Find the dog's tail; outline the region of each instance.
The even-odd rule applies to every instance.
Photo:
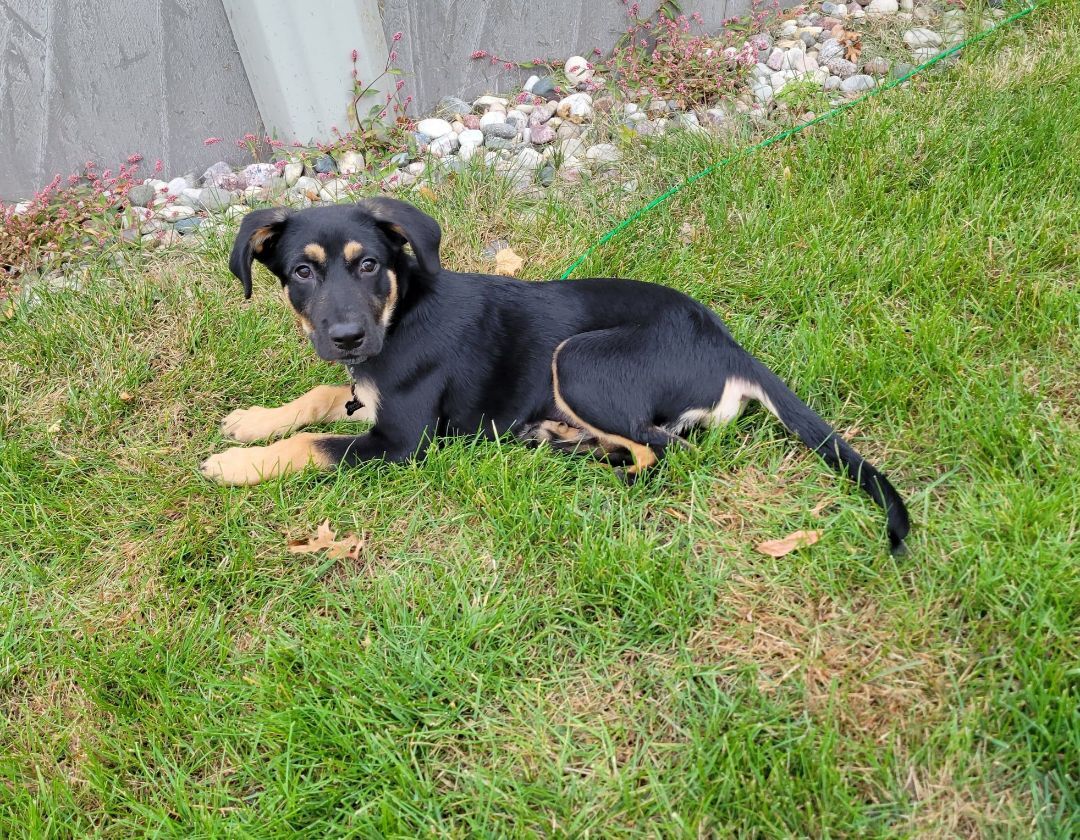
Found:
[[[909,515],[903,500],[887,478],[869,463],[821,417],[800,399],[777,375],[755,359],[754,374],[765,398],[762,402],[780,421],[784,426],[798,436],[806,446],[815,452],[833,469],[852,478],[885,511],[890,548],[894,555],[906,552],[904,541],[910,529]]]

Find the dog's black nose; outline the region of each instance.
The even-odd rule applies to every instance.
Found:
[[[346,323],[332,326],[328,330],[328,335],[335,345],[342,350],[352,350],[359,346],[363,341],[365,333],[362,326],[355,323]]]

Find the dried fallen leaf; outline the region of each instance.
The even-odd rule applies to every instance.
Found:
[[[329,520],[325,520],[318,528],[315,536],[299,540],[289,540],[288,545],[289,551],[295,554],[314,553],[324,550],[330,558],[343,558],[358,559],[363,540],[354,534],[348,535],[343,540],[337,540],[334,530],[329,526]]]
[[[678,237],[680,242],[685,245],[691,245],[697,237],[697,229],[689,222],[683,222],[680,227]]]
[[[860,33],[846,30],[843,30],[838,38],[845,50],[844,56],[848,61],[857,62],[860,54],[862,50],[861,37]]]
[[[831,504],[831,499],[825,499],[820,502],[811,509],[811,515],[816,516],[820,516],[823,511],[827,507]]]
[[[123,402],[129,402],[134,399],[134,395],[129,392],[125,391],[121,391],[119,394],[119,399]]]
[[[522,267],[524,261],[511,248],[504,248],[497,252],[495,258],[495,275],[514,276]]]
[[[819,541],[822,532],[818,530],[805,531],[801,530],[792,533],[782,539],[778,540],[761,542],[755,546],[755,551],[776,558],[783,557],[799,548],[811,545]]]
[[[418,193],[425,198],[432,202],[437,202],[437,197],[434,191],[428,186],[424,185],[419,188]]]

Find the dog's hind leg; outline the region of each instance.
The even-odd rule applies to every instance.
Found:
[[[371,387],[359,384],[353,386],[318,386],[300,397],[281,406],[270,408],[258,406],[233,411],[221,422],[221,432],[228,438],[244,443],[283,437],[302,427],[314,424],[350,419],[371,422],[375,422],[378,403],[378,396]],[[360,408],[350,414],[348,409],[354,398],[359,400]]]
[[[623,473],[631,481],[659,460],[667,446],[680,439],[651,422],[649,401],[636,386],[635,375],[644,359],[628,358],[623,351],[631,347],[630,356],[647,355],[647,349],[636,343],[638,327],[623,327],[577,335],[561,343],[553,355],[552,364],[553,397],[557,408],[569,421],[596,439],[602,449],[618,458],[619,451],[627,451],[633,462]]]

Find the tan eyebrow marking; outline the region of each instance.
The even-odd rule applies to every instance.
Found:
[[[348,241],[345,245],[343,250],[344,256],[347,261],[352,261],[358,258],[363,251],[363,247],[359,242],[353,241]]]
[[[325,264],[327,260],[327,255],[325,249],[320,245],[316,243],[309,243],[304,248],[304,254],[310,259],[321,264]]]
[[[398,280],[394,271],[389,270],[386,272],[390,282],[390,290],[386,300],[380,321],[384,327],[389,326],[390,322],[398,301]]]

